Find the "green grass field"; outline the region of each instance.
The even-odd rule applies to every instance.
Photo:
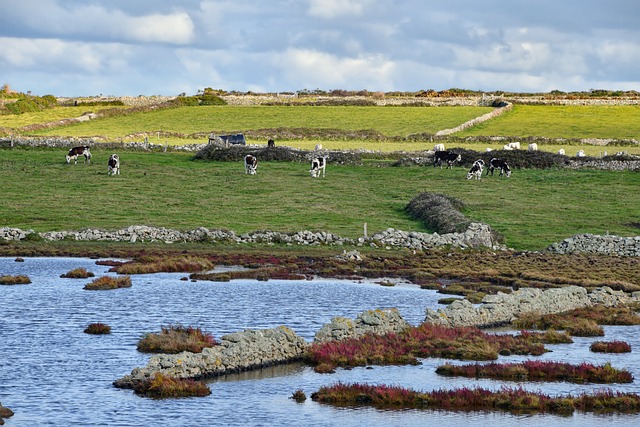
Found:
[[[441,129],[452,127],[490,111],[489,107],[361,107],[325,106],[321,107],[303,106],[290,107],[284,106],[202,106],[198,107],[184,107],[147,112],[123,117],[114,117],[37,132],[42,135],[85,136],[95,136],[100,135],[115,139],[134,133],[147,132],[150,138],[158,131],[188,134],[203,132],[213,132],[221,134],[231,132],[245,132],[249,130],[284,128],[332,129],[349,130],[375,130],[387,136],[405,136],[415,133],[434,133]]]
[[[515,105],[512,110],[494,119],[459,133],[458,136],[488,136],[499,135],[519,137],[535,136],[553,138],[589,138],[640,139],[640,105],[608,106],[563,106],[555,105],[541,106]]]
[[[470,181],[465,179],[466,169],[443,170],[430,167],[379,167],[373,162],[358,167],[329,165],[325,179],[310,179],[307,163],[261,162],[257,176],[246,176],[241,162],[228,163],[193,161],[191,155],[171,152],[163,153],[121,152],[122,175],[108,177],[106,163],[109,152],[93,148],[93,164],[67,165],[64,160],[65,150],[37,149],[8,149],[0,151],[0,183],[3,193],[3,202],[0,206],[0,225],[42,231],[82,229],[86,227],[115,229],[137,224],[168,227],[183,230],[199,227],[231,229],[239,233],[264,229],[289,232],[304,230],[322,230],[353,238],[361,236],[366,221],[370,234],[391,227],[408,231],[426,231],[422,225],[408,218],[403,208],[414,196],[423,191],[441,192],[465,201],[467,217],[488,223],[504,235],[509,246],[519,249],[537,250],[577,233],[635,235],[639,232],[632,223],[640,223],[640,173],[629,172],[546,170],[515,170],[510,180],[491,177]]]

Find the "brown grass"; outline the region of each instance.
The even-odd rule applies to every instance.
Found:
[[[13,276],[9,275],[4,275],[6,276],[0,276],[0,285],[11,285],[28,284],[32,283],[29,277],[24,275],[17,275]]]
[[[119,277],[102,276],[102,277],[96,279],[89,284],[85,285],[83,289],[88,290],[109,290],[123,288],[127,288],[132,286],[131,279],[129,276]]]
[[[218,344],[215,339],[211,334],[203,332],[200,328],[188,327],[177,325],[170,325],[168,326],[163,326],[160,333],[147,333],[140,339],[137,345],[137,349],[142,352],[149,353],[155,353],[176,354],[185,351],[196,353],[202,352],[203,348],[212,347]]]

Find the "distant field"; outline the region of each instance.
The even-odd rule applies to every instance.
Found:
[[[264,229],[281,231],[322,230],[353,238],[361,236],[365,221],[371,234],[391,227],[404,230],[428,231],[420,224],[408,218],[403,209],[413,197],[423,191],[441,192],[460,199],[467,204],[465,214],[470,218],[488,223],[504,235],[509,246],[519,249],[537,250],[577,233],[638,235],[634,224],[640,223],[640,173],[629,172],[546,170],[515,170],[510,180],[491,176],[478,181],[465,180],[466,169],[441,170],[430,167],[377,167],[378,163],[371,162],[359,167],[329,165],[326,179],[309,178],[307,163],[261,162],[257,176],[246,176],[239,161],[227,163],[192,161],[190,155],[169,152],[165,153],[121,152],[122,176],[108,177],[106,163],[109,152],[94,148],[93,164],[65,165],[64,150],[42,149],[0,151],[0,183],[4,200],[0,207],[0,225],[40,231],[75,229],[90,227],[112,229],[138,224],[167,227],[183,230],[201,227],[230,229],[240,233]]]
[[[304,106],[289,107],[281,106],[201,106],[199,107],[185,107],[142,113],[128,116],[107,118],[38,132],[39,135],[80,136],[106,136],[115,140],[133,133],[148,132],[150,140],[157,131],[187,134],[202,132],[210,133],[244,132],[250,130],[282,128],[334,129],[345,130],[373,130],[388,136],[405,136],[416,133],[434,133],[441,129],[450,128],[490,111],[490,107],[360,107],[324,106],[320,107]]]
[[[126,107],[103,106],[75,106],[71,107],[59,107],[45,110],[38,112],[29,112],[17,115],[12,114],[0,115],[0,127],[16,129],[29,125],[35,124],[52,122],[64,119],[80,117],[87,112],[92,112],[96,113],[104,109],[121,108]]]
[[[636,105],[614,106],[555,106],[551,105],[541,106],[515,105],[512,110],[494,119],[457,134],[457,136],[491,136],[498,135],[520,137],[535,136],[553,138],[598,138],[631,139],[640,140],[640,106]]]

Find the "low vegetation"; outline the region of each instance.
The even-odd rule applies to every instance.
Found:
[[[93,277],[96,275],[85,268],[76,268],[65,273],[60,276],[62,278],[88,278]]]
[[[631,352],[631,346],[627,343],[623,341],[608,341],[610,342],[602,341],[596,341],[590,345],[590,351],[594,352],[603,353],[627,353]]]
[[[111,268],[110,271],[122,274],[146,274],[162,272],[199,272],[213,269],[215,265],[208,258],[188,255],[182,255],[184,256],[172,257],[148,256],[120,264]]]
[[[169,398],[192,397],[203,397],[211,394],[211,390],[204,383],[190,379],[182,379],[156,373],[154,377],[138,382],[134,387],[134,392],[139,395],[156,399]]]
[[[204,332],[199,328],[180,326],[182,325],[170,325],[168,326],[163,326],[160,333],[147,333],[140,339],[137,345],[137,349],[142,352],[149,353],[155,353],[176,354],[185,351],[196,353],[200,353],[204,348],[219,345],[211,334]]]
[[[418,357],[437,357],[466,360],[496,360],[499,354],[504,355],[516,354],[521,355],[540,355],[547,351],[537,338],[533,339],[529,336],[496,335],[483,332],[477,328],[469,327],[451,328],[427,323],[415,327],[411,327],[398,334],[377,335],[367,334],[362,337],[322,343],[314,343],[308,351],[306,357],[309,362],[315,366],[317,372],[331,372],[336,367],[362,366],[369,365],[418,364]]]
[[[514,322],[515,326],[520,328],[535,329],[546,329],[565,330],[570,334],[574,336],[604,336],[604,331],[600,325],[636,325],[640,324],[640,317],[631,307],[613,307],[595,306],[586,308],[576,309],[563,313],[544,315],[533,313],[528,313],[521,316]]]
[[[451,411],[504,411],[514,413],[547,413],[569,415],[575,411],[605,413],[640,413],[640,395],[633,393],[623,393],[606,390],[590,394],[554,398],[539,392],[532,392],[519,388],[503,388],[497,392],[481,388],[462,388],[450,390],[436,390],[429,392],[420,392],[396,386],[353,384],[340,383],[330,386],[324,386],[310,396],[316,402],[340,406],[371,406],[383,409],[437,409]]]
[[[88,290],[110,290],[123,288],[127,288],[132,286],[131,278],[129,276],[119,277],[103,276],[93,280],[90,284],[85,285],[83,289]]]
[[[549,361],[534,361],[530,360],[520,363],[498,363],[463,365],[457,365],[447,364],[439,366],[436,370],[437,374],[445,376],[460,376],[470,378],[487,378],[518,381],[564,381],[574,383],[598,383],[602,384],[617,383],[633,383],[633,375],[627,370],[620,370],[612,367],[609,363],[599,366],[587,363],[576,365],[566,363]]]
[[[292,394],[291,398],[297,402],[300,403],[304,403],[302,402],[306,401],[307,397],[303,390],[302,389],[298,389]]]
[[[11,285],[30,284],[31,282],[30,278],[28,276],[22,275],[3,275],[5,276],[0,276],[0,285]]]
[[[97,322],[99,323],[92,323],[87,326],[84,331],[84,333],[95,335],[99,335],[110,334],[111,332],[111,326],[108,325],[103,323]]]

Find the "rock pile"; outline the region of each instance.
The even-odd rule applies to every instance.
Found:
[[[393,332],[398,333],[410,326],[402,317],[396,308],[369,310],[358,315],[355,320],[343,317],[334,317],[330,323],[324,325],[316,334],[314,338],[314,342],[324,342],[336,340],[343,340],[349,338],[356,338],[368,333],[382,335]]]
[[[615,291],[608,287],[599,288],[590,293],[584,288],[577,286],[569,286],[561,288],[544,290],[529,288],[521,289],[510,294],[486,295],[478,307],[466,300],[456,300],[444,309],[433,310],[427,308],[425,322],[429,322],[453,327],[464,326],[490,327],[508,324],[512,322],[520,316],[526,313],[548,314],[559,313],[596,304],[611,306],[626,305],[640,302],[640,291],[629,295],[621,291]]]
[[[640,236],[630,237],[623,237],[612,235],[604,235],[581,234],[565,239],[561,242],[553,244],[546,249],[549,252],[560,254],[572,254],[577,253],[614,255],[621,256],[640,256]]]
[[[155,355],[151,357],[146,367],[132,369],[131,374],[115,381],[114,386],[121,388],[133,388],[136,383],[149,378],[157,373],[179,378],[202,378],[213,377],[225,374],[249,370],[292,361],[301,358],[309,344],[287,327],[281,326],[273,329],[255,330],[248,330],[223,336],[220,341],[220,345],[205,349],[200,353],[183,352],[175,355],[163,354]]]
[[[396,230],[391,228],[372,236],[372,246],[387,246],[404,247],[415,250],[421,250],[443,246],[449,246],[461,248],[471,248],[486,247],[498,250],[506,248],[495,241],[493,233],[488,225],[480,223],[471,223],[466,231],[462,233],[449,233],[445,234],[414,232],[407,232]]]

